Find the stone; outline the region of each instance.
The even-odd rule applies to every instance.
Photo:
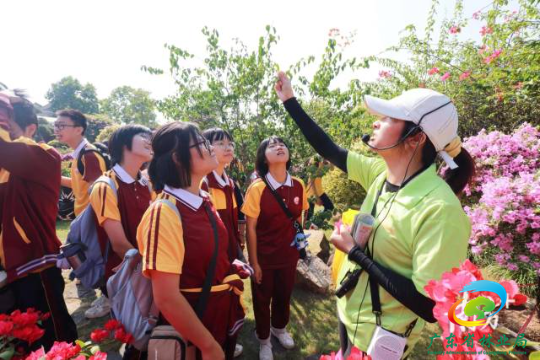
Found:
[[[331,270],[322,259],[316,256],[311,255],[308,250],[308,258],[299,261],[297,267],[297,272],[296,283],[307,290],[322,294],[326,294],[330,293],[331,281]]]
[[[314,254],[321,259],[326,263],[330,256],[330,243],[326,237],[323,230],[305,230],[305,235],[310,234],[310,237],[308,239],[308,250],[313,254]]]

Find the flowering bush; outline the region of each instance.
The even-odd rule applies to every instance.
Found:
[[[471,328],[467,328],[463,326],[457,326],[449,321],[448,313],[453,304],[464,297],[464,293],[460,293],[464,286],[474,281],[483,280],[482,272],[470,261],[466,260],[461,264],[459,268],[454,268],[449,272],[445,272],[442,276],[441,280],[432,280],[425,286],[425,290],[430,298],[434,300],[436,304],[433,311],[434,316],[437,320],[443,332],[440,339],[443,343],[445,351],[460,352],[468,351],[477,353],[484,350],[477,342],[484,336],[489,336],[492,332],[492,328],[489,321],[485,326],[478,326]],[[519,289],[514,281],[502,281],[501,283],[507,291],[509,302],[514,305],[519,305],[526,301],[527,297],[519,293]],[[437,357],[438,360],[455,359],[466,359],[473,358],[477,360],[484,360],[490,357],[486,355],[465,355],[445,354]],[[491,299],[498,307],[501,303],[498,297],[492,297],[492,292],[476,292],[468,294],[468,300],[481,296]],[[462,340],[464,336],[471,334],[476,341],[472,342],[473,347],[464,346],[465,344]],[[463,312],[463,307],[456,308],[456,315],[461,319],[467,319]],[[452,346],[448,338],[453,338],[456,343]]]
[[[471,219],[472,229],[470,241],[473,253],[482,262],[489,263],[494,260],[511,271],[518,272],[516,278],[524,277],[532,281],[535,272],[540,273],[540,130],[526,123],[509,135],[496,131],[490,132],[482,131],[476,136],[468,138],[464,144],[476,161],[478,175],[473,183],[466,190],[471,206],[466,206],[465,210]]]
[[[78,340],[73,345],[65,342],[55,342],[52,348],[46,353],[43,348],[31,353],[25,360],[55,360],[59,359],[83,360],[87,359],[92,360],[103,360],[107,358],[107,354],[100,351],[99,346],[94,345],[108,339],[114,339],[123,343],[130,344],[133,340],[133,336],[125,331],[124,326],[117,320],[111,319],[105,324],[103,329],[95,329],[91,334],[91,341],[85,342]]]
[[[26,312],[14,311],[10,315],[0,314],[0,359],[9,360],[16,360],[20,359],[33,360],[83,360],[87,359],[94,360],[103,360],[107,358],[107,354],[100,351],[99,346],[94,345],[108,339],[114,339],[123,343],[130,344],[133,340],[133,336],[125,331],[124,326],[116,320],[110,320],[105,324],[103,329],[96,329],[91,334],[92,341],[85,342],[78,340],[73,344],[65,342],[56,342],[47,353],[42,347],[25,357],[25,343],[32,344],[43,336],[44,332],[38,325],[49,317],[50,313],[44,314],[30,307]]]
[[[26,312],[22,312],[18,310],[14,311],[10,315],[4,314],[0,314],[0,359],[6,359],[15,358],[22,355],[23,350],[23,345],[27,344],[31,344],[43,336],[44,330],[38,326],[51,315],[49,313],[44,314],[32,308],[28,308]]]

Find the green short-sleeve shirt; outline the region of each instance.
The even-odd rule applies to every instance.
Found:
[[[377,203],[377,219],[374,225],[374,229],[384,220],[369,244],[376,262],[412,280],[418,291],[425,295],[424,286],[432,279],[440,279],[442,273],[456,267],[466,259],[468,243],[471,229],[470,221],[463,210],[459,200],[445,181],[435,173],[437,168],[433,165],[416,176],[399,191],[393,201],[389,199],[396,193],[385,191],[383,185],[386,178],[386,165],[382,159],[368,157],[349,151],[347,161],[349,179],[359,182],[366,190],[367,194],[360,211],[370,214],[377,194],[382,186],[383,190]],[[338,312],[340,320],[346,327],[350,340],[361,350],[366,351],[376,326],[376,321],[372,311],[372,305],[367,273],[363,271],[356,288],[338,301]],[[381,287],[379,287],[382,310],[382,327],[398,333],[404,333],[408,326],[419,317],[399,302]],[[419,338],[426,321],[419,319],[407,342],[409,353]],[[346,258],[338,276],[338,284],[349,270],[359,266]],[[356,338],[352,340],[357,325]]]

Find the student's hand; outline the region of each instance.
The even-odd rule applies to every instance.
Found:
[[[252,267],[254,271],[254,276],[253,274],[254,279],[257,284],[261,284],[262,280],[262,270],[259,264],[252,264]]]
[[[290,80],[287,76],[283,71],[281,71],[277,74],[278,76],[278,81],[276,82],[275,89],[277,95],[282,102],[284,102],[288,100],[293,97],[294,97],[294,93],[291,84]]]
[[[202,354],[202,359],[205,360],[224,360],[225,356],[223,350],[219,344],[215,341],[213,341],[212,345],[207,349],[200,349]]]
[[[345,225],[341,225],[339,229],[334,229],[330,239],[333,245],[338,249],[343,252],[347,254],[354,247],[355,243],[353,238],[349,231]]]

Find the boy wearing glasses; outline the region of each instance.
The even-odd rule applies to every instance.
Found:
[[[72,152],[71,178],[66,177],[62,177],[61,185],[72,188],[75,199],[74,213],[77,217],[89,204],[89,189],[93,182],[103,174],[107,170],[105,161],[102,156],[95,151],[87,151],[95,148],[88,141],[84,136],[87,126],[87,120],[84,114],[76,110],[69,109],[57,112],[57,119],[54,125],[54,133],[58,141],[66,144],[75,151]],[[85,151],[81,159],[84,169],[83,173],[79,172],[77,164],[81,151]]]
[[[87,118],[79,111],[71,109],[67,109],[57,112],[57,119],[54,124],[54,133],[58,141],[66,144],[74,150],[71,155],[71,177],[66,177],[62,176],[61,185],[72,189],[75,200],[74,207],[74,212],[77,217],[89,204],[89,191],[92,184],[107,170],[105,161],[101,155],[95,151],[95,147],[83,136],[87,128]],[[92,303],[92,307],[85,312],[86,318],[96,318],[104,316],[108,314],[110,310],[108,300],[103,295]],[[90,296],[96,293],[91,289],[79,293],[80,297]],[[79,157],[84,170],[82,174],[78,168]]]

